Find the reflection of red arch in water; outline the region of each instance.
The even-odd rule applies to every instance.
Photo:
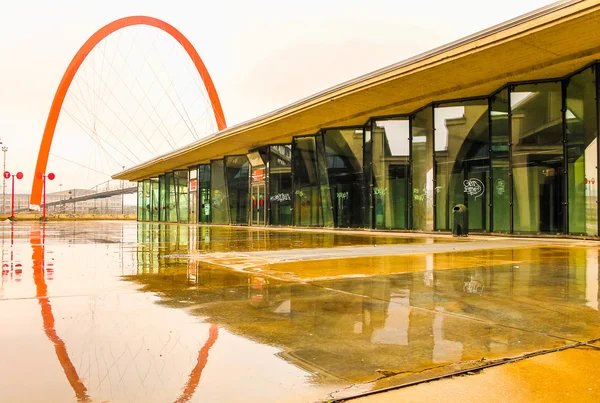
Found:
[[[47,286],[44,275],[44,240],[39,227],[32,227],[30,234],[30,243],[33,251],[32,256],[32,262],[34,282],[36,287],[36,296],[41,307],[44,331],[50,341],[54,344],[57,357],[69,382],[75,393],[79,402],[87,402],[91,401],[87,393],[87,389],[81,380],[68,354],[65,343],[58,335],[55,328],[55,320],[50,302],[47,296]],[[185,403],[192,397],[199,383],[202,372],[207,363],[209,350],[213,345],[218,337],[218,327],[214,324],[210,326],[209,337],[199,352],[196,366],[192,369],[185,387],[181,395],[176,401],[176,403]]]
[[[195,391],[195,390],[199,383],[202,372],[207,363],[209,350],[215,342],[218,336],[218,327],[214,324],[210,326],[209,337],[199,352],[196,366],[193,369],[189,376],[188,381],[180,397],[176,401],[176,403],[182,403],[186,402],[191,398]]]
[[[44,251],[39,227],[31,230],[30,237],[30,243],[33,251],[32,256],[34,282],[36,287],[36,293],[41,309],[44,331],[48,338],[53,342],[58,359],[69,382],[75,393],[78,400],[85,402],[90,401],[86,388],[79,376],[69,356],[64,342],[57,334],[55,328],[55,321],[51,305],[47,295],[47,287],[44,276]]]
[[[62,106],[68,90],[79,68],[87,56],[100,41],[116,31],[129,26],[140,25],[151,26],[163,30],[179,42],[191,58],[203,81],[208,94],[219,130],[226,128],[226,122],[217,92],[210,76],[201,58],[189,40],[177,29],[164,21],[155,18],[144,16],[130,16],[113,21],[100,29],[91,36],[78,51],[70,63],[62,78],[54,97],[45,127],[35,168],[30,203],[34,205],[40,205],[43,185],[43,179],[37,176],[38,172],[45,174],[52,141]]]

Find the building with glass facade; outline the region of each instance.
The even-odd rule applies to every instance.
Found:
[[[340,85],[263,116],[225,130],[199,142],[117,174],[114,178],[138,181],[138,219],[144,221],[238,225],[349,228],[426,231],[451,231],[453,224],[452,210],[458,203],[467,206],[470,233],[549,234],[598,236],[598,150],[600,58],[600,1],[562,1],[445,46]]]

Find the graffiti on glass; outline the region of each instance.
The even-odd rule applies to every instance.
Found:
[[[505,192],[505,180],[500,178],[496,180],[496,186],[495,184],[496,189],[496,193],[498,196],[502,196]]]
[[[414,200],[418,201],[422,201],[425,200],[426,196],[425,193],[421,194],[419,189],[415,188],[414,190],[413,188],[413,194]]]
[[[270,197],[270,201],[273,202],[280,202],[291,201],[291,198],[289,194],[285,193],[280,193]]]
[[[435,188],[429,189],[428,188],[426,184],[422,190],[422,192],[418,189],[417,188],[413,189],[413,196],[414,200],[419,201],[423,201],[428,200],[431,204],[433,200],[433,196],[434,192],[437,193],[435,194],[440,193],[443,188],[443,186],[436,186]]]
[[[476,199],[484,194],[485,190],[485,187],[482,181],[476,178],[471,178],[463,181],[464,189],[464,193],[466,193],[470,196],[474,196]]]

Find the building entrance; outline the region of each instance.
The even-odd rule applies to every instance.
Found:
[[[540,189],[540,232],[547,233],[560,233],[564,232],[563,224],[562,204],[563,206],[562,174],[563,170],[562,166],[556,165],[541,168]]]
[[[266,222],[266,214],[265,191],[265,185],[263,181],[262,183],[258,183],[252,184],[251,189],[251,205],[252,212],[250,225],[257,226],[264,226]]]
[[[545,233],[555,234],[564,232],[563,217],[563,168],[558,164],[545,164],[527,168],[525,180],[515,176],[514,183],[514,232]],[[526,170],[521,168],[513,170],[523,176]]]
[[[513,180],[513,229],[515,233],[547,233],[554,234],[564,232],[564,217],[563,210],[566,203],[564,199],[564,161],[565,157],[562,109],[562,88],[559,82],[517,85],[510,93],[511,105],[511,120]]]
[[[409,173],[407,165],[393,164],[389,164],[386,171],[377,176],[377,186],[373,188],[374,200],[374,218],[375,228],[394,229],[408,229],[408,219],[407,200],[409,200],[408,183],[409,185]]]

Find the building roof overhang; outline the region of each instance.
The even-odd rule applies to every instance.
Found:
[[[245,154],[250,150],[264,144],[289,143],[294,136],[316,133],[320,128],[333,127],[362,126],[370,117],[403,114],[408,114],[433,102],[489,95],[510,82],[560,78],[600,58],[600,0],[571,0],[558,2],[438,48],[338,85],[261,116],[228,128],[198,141],[116,174],[112,178],[137,181],[177,169],[183,169],[228,155]]]

